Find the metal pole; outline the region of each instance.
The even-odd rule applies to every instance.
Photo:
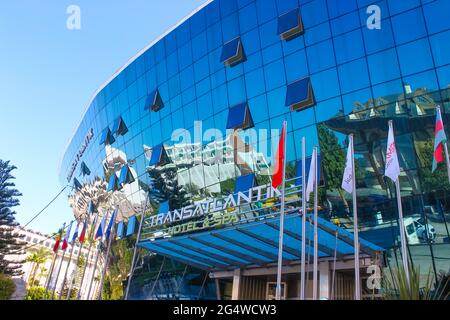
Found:
[[[301,258],[301,276],[300,299],[305,301],[305,278],[306,250],[306,140],[304,136],[302,139],[302,229]]]
[[[97,246],[97,251],[95,261],[94,260],[93,270],[87,293],[86,300],[89,300],[92,286],[92,284],[94,280],[97,269],[97,264],[100,253],[100,249],[98,244]]]
[[[70,266],[73,254],[73,253],[75,246],[75,241],[72,245],[72,247],[71,251],[67,265],[63,279],[60,292],[59,293],[58,299],[61,300],[62,294],[64,289],[64,285],[67,278],[68,271]]]
[[[317,155],[318,149],[316,145],[314,148],[314,160],[315,164],[314,173],[314,227],[314,238],[313,271],[313,299],[318,301],[318,290],[317,286],[318,278],[318,180],[317,182],[318,170]]]
[[[88,246],[88,251],[86,257],[85,265],[84,266],[82,275],[80,283],[80,287],[77,294],[77,298],[75,299],[79,300],[81,296],[81,292],[87,267],[88,263],[89,265],[89,260],[91,248],[93,243],[92,239],[87,239],[90,241],[89,248]],[[97,213],[94,218],[94,220],[92,226],[93,230],[89,230],[88,234],[88,238],[89,238],[89,233],[93,232],[92,233],[92,236],[94,236],[96,222],[98,217],[98,213]]]
[[[354,137],[352,133],[350,136],[351,159],[352,165],[352,185],[353,193],[352,191],[353,201],[353,209],[354,231],[354,254],[355,276],[355,300],[361,300],[360,275],[360,269],[359,240],[358,219],[357,206],[356,183],[355,165],[354,154]]]
[[[282,177],[282,187],[281,196],[280,219],[279,243],[278,254],[277,278],[276,292],[276,300],[281,300],[281,288],[282,266],[283,243],[284,231],[284,225],[285,191],[285,179],[286,157],[286,153],[287,121],[283,121],[284,139],[284,148],[283,152],[284,160],[283,158]]]
[[[101,297],[104,281],[104,279],[108,265],[108,259],[110,251],[112,241],[114,234],[114,230],[115,224],[114,222],[111,228],[109,236],[109,240],[106,254],[105,261],[105,265],[101,276],[100,283],[99,291],[100,293],[98,299],[98,300],[102,300],[102,297]]]
[[[57,272],[55,285],[52,290],[52,300],[54,300],[55,293],[57,285],[58,280],[64,259],[65,258],[66,250],[64,250],[62,256],[61,255],[61,260],[59,264],[58,270]]]
[[[83,248],[84,243],[85,242],[81,243],[77,257],[75,268],[75,274],[76,274],[78,267],[79,262]],[[66,299],[66,300],[70,300],[70,299],[74,284],[75,284],[75,276],[72,280],[71,278],[71,282]]]
[[[395,183],[396,186],[397,200],[399,216],[399,229],[401,242],[402,258],[403,266],[405,271],[406,279],[408,287],[410,286],[410,279],[408,257],[407,247],[406,240],[404,222],[403,218],[403,214],[401,200],[399,177],[398,177]]]
[[[129,276],[125,294],[124,300],[127,300],[128,298],[131,281],[134,272],[134,268],[137,252],[137,245],[140,239],[141,232],[145,214],[147,207],[149,199],[149,195],[147,193],[143,212],[142,213],[140,222],[136,241],[130,269],[130,274]]]
[[[47,293],[48,288],[51,281],[53,271],[55,262],[57,258],[57,252],[55,252],[51,266],[49,272],[47,276],[45,287],[44,297],[44,301],[46,299]]]

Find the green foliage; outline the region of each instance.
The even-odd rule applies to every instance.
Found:
[[[421,166],[419,170],[419,174],[421,178],[421,183],[425,193],[430,193],[438,191],[444,193],[450,191],[450,184],[448,183],[447,172],[444,164],[439,164],[437,170],[433,173],[431,172],[432,168],[433,155],[434,151],[434,147],[433,142],[428,141],[417,146],[418,156],[421,163]]]
[[[38,271],[41,264],[45,263],[50,256],[51,252],[44,248],[39,248],[38,250],[27,256],[26,261],[29,262],[33,263],[33,269],[32,276],[29,281],[29,285],[34,286],[36,282],[35,279],[36,279],[36,275]]]
[[[24,299],[25,300],[44,300],[44,297],[51,297],[52,293],[52,291],[51,290],[47,290],[47,294],[45,295],[46,290],[42,287],[32,287],[28,289],[27,288],[27,293]]]
[[[150,191],[150,195],[151,202],[161,203],[165,201],[169,201],[170,208],[181,208],[185,206],[189,203],[188,195],[186,191],[178,183],[177,171],[177,167],[171,164],[161,167],[153,168],[149,170],[149,175],[152,181]],[[155,207],[155,203],[151,204]]]
[[[24,273],[21,270],[23,261],[15,261],[7,259],[6,257],[14,252],[20,251],[26,243],[22,239],[24,236],[14,232],[14,229],[18,224],[15,219],[16,212],[12,209],[20,204],[18,198],[22,195],[15,187],[13,180],[16,178],[10,173],[17,168],[6,161],[0,160],[0,273],[12,276],[16,276]]]
[[[9,300],[13,294],[15,290],[15,284],[13,280],[9,277],[3,274],[0,274],[0,300]]]
[[[395,269],[393,271],[391,277],[385,277],[383,283],[384,295],[385,299],[392,300],[440,300],[448,298],[448,294],[443,290],[447,288],[449,283],[448,281],[448,277],[435,284],[433,289],[432,273],[430,269],[427,275],[424,287],[420,287],[420,267],[410,268],[410,281],[409,286],[406,279],[406,273],[403,268]]]

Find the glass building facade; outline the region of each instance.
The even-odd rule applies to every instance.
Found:
[[[136,56],[95,94],[63,157],[60,172],[61,185],[74,185],[69,199],[75,214],[79,218],[87,209],[87,194],[99,201],[98,210],[120,205],[119,218],[125,221],[143,210],[147,191],[155,184],[149,167],[175,167],[174,182],[193,200],[233,193],[238,177],[255,174],[257,185],[267,184],[274,169],[274,157],[283,120],[288,122],[287,146],[288,178],[295,178],[302,148],[301,139],[306,136],[306,151],[309,158],[314,145],[318,145],[321,159],[320,217],[353,231],[351,197],[340,188],[349,133],[355,136],[355,153],[361,237],[385,249],[385,268],[400,266],[398,215],[394,184],[384,177],[384,164],[389,120],[393,120],[401,170],[400,183],[410,259],[425,277],[429,269],[434,276],[450,269],[450,186],[445,165],[440,165],[435,173],[431,173],[436,105],[441,106],[446,132],[450,127],[450,37],[449,1],[444,0],[215,0],[208,2]],[[176,202],[170,202],[171,210],[178,208]],[[174,187],[169,178],[167,184]]]

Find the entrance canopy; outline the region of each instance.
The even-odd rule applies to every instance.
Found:
[[[252,266],[263,266],[277,262],[279,231],[279,217],[232,226],[227,228],[162,239],[141,241],[138,245],[155,253],[201,269],[214,271],[223,270],[230,270]],[[334,257],[335,251],[338,260],[344,256],[354,254],[353,234],[319,217],[318,224],[318,258]],[[287,263],[300,260],[301,254],[301,244],[302,234],[301,225],[302,219],[298,213],[285,216],[283,258]],[[306,246],[306,257],[312,259],[313,253],[313,215],[307,215],[306,232],[307,241]],[[360,238],[360,245],[361,253],[372,256],[384,249]]]

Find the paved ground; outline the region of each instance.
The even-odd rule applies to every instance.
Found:
[[[16,286],[16,290],[11,298],[11,300],[22,300],[25,298],[26,294],[26,283],[23,279],[19,278],[13,278],[14,281]]]

